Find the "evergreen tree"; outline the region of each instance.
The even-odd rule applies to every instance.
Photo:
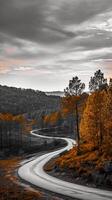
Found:
[[[93,92],[99,90],[105,89],[107,86],[107,79],[104,78],[104,74],[100,71],[102,70],[99,70],[95,72],[93,77],[91,77],[89,84],[89,88],[91,92]]]
[[[76,76],[77,77],[73,77],[73,79],[69,81],[69,86],[64,90],[65,94],[65,99],[63,100],[63,104],[65,104],[65,107],[70,109],[69,110],[70,112],[74,114],[75,113],[76,129],[77,143],[79,148],[80,139],[79,126],[79,118],[78,103],[80,99],[80,96],[85,88],[85,84],[81,82],[81,80]]]

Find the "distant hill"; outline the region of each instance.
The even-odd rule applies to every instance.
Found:
[[[4,86],[0,85],[0,113],[11,113],[15,115],[24,113],[28,113],[39,110],[55,109],[55,110],[59,108],[60,97],[56,96],[48,96],[43,92],[36,90],[37,91],[30,89],[24,89],[13,87]]]
[[[51,96],[49,95],[54,96],[58,96],[63,97],[64,96],[64,92],[62,91],[53,91],[49,92],[46,92],[45,91],[46,95]]]

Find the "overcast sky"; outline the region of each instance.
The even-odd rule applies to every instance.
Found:
[[[87,84],[90,76],[92,76],[95,71],[100,68],[105,74],[107,78],[112,77],[112,0],[0,0],[0,84],[28,88],[32,88],[46,91],[59,90],[63,90],[68,84],[69,79],[76,75]]]

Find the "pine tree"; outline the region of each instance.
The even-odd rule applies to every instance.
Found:
[[[65,94],[65,97],[63,99],[63,104],[66,110],[68,110],[68,112],[70,112],[74,114],[75,114],[76,127],[77,131],[76,129],[77,143],[79,148],[80,140],[79,125],[79,116],[78,105],[80,98],[80,96],[85,88],[85,84],[81,82],[81,80],[76,76],[77,77],[73,77],[73,79],[69,81],[69,86],[64,90]]]
[[[89,88],[91,92],[93,92],[99,90],[105,89],[107,86],[107,79],[104,78],[104,74],[100,71],[102,70],[99,70],[95,72],[93,77],[91,77],[89,84]]]

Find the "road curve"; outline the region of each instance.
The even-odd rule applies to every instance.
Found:
[[[19,176],[24,180],[34,185],[47,190],[64,195],[70,197],[85,200],[112,200],[112,192],[110,191],[104,191],[102,190],[79,185],[64,181],[61,180],[51,176],[46,173],[43,168],[46,163],[53,158],[57,156],[61,153],[72,148],[75,144],[74,140],[73,140],[69,138],[62,138],[56,137],[56,139],[61,139],[66,141],[67,142],[67,146],[59,150],[52,152],[46,154],[36,158],[35,159],[28,162],[19,168],[18,173]],[[52,137],[46,136],[37,135],[36,130],[33,131],[31,131],[31,134],[39,137],[46,138],[50,138]]]

